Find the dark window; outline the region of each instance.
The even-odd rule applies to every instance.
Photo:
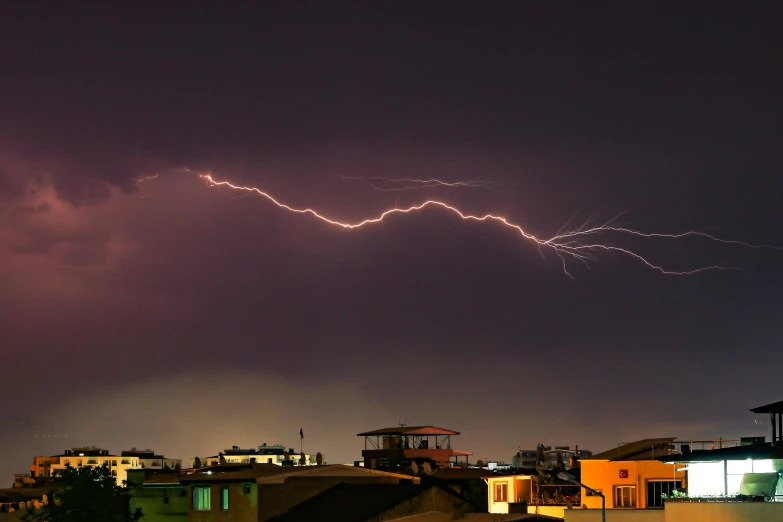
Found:
[[[674,489],[680,489],[682,485],[681,481],[677,480],[678,481],[647,481],[647,508],[663,508],[664,506],[662,495],[666,495],[670,497]]]
[[[251,485],[249,484],[244,484],[244,493],[245,495],[249,495],[251,491]]]
[[[227,487],[222,487],[221,490],[221,510],[226,511],[229,509],[229,488]]]
[[[169,499],[168,497],[164,497],[163,501],[164,505],[168,505],[169,503]]]

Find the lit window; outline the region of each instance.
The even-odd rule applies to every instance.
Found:
[[[501,483],[496,483],[494,490],[494,502],[507,502],[507,487],[508,485],[506,481]]]
[[[228,487],[222,487],[221,490],[221,510],[226,511],[229,509],[229,491]]]
[[[211,508],[211,496],[209,487],[193,487],[193,511],[209,511]]]
[[[636,486],[615,486],[615,508],[636,508]]]

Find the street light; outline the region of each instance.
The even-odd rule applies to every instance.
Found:
[[[577,485],[595,494],[600,496],[602,500],[602,522],[606,522],[606,500],[605,495],[601,492],[591,488],[580,482],[576,480],[575,476],[565,472],[561,472],[556,476],[560,479]]]

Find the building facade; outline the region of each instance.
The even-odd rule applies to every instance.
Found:
[[[190,464],[191,468],[197,467],[197,461],[202,466],[212,466],[219,465],[222,457],[224,463],[233,464],[272,464],[280,466],[287,465],[299,466],[308,465],[317,465],[317,456],[308,454],[296,453],[293,448],[287,448],[282,445],[268,445],[264,443],[257,448],[243,449],[237,446],[224,450],[216,455],[205,457],[192,457]],[[326,463],[322,456],[322,464]]]
[[[121,458],[133,458],[138,459],[139,464],[142,469],[168,469],[173,470],[181,467],[181,459],[167,458],[161,455],[156,455],[152,449],[138,450],[135,447],[130,450],[121,452]]]
[[[683,470],[678,470],[674,465],[659,461],[658,458],[672,453],[674,438],[647,439],[623,445],[581,460],[581,482],[605,496],[607,509],[637,509],[660,508],[664,506],[664,496],[670,496],[674,490],[680,490],[686,487],[686,476]],[[601,497],[583,488],[581,494],[581,504],[588,509],[601,509],[602,503]]]

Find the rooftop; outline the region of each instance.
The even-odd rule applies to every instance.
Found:
[[[766,459],[783,459],[783,446],[778,445],[776,446],[769,443],[761,443],[741,446],[743,445],[710,450],[697,450],[686,453],[682,453],[659,457],[657,460],[668,462],[706,462],[727,460]]]
[[[750,409],[751,412],[756,413],[768,413],[783,414],[783,401],[776,402],[754,408]]]
[[[459,435],[459,432],[432,426],[397,426],[356,434],[359,436],[374,436],[395,435],[418,436],[451,435]]]
[[[670,452],[669,447],[676,437],[668,437],[664,438],[655,438],[645,439],[634,442],[623,444],[611,449],[582,459],[583,461],[596,460],[623,461],[648,460],[654,460],[666,453]]]
[[[332,520],[339,520],[343,522],[361,522],[371,519],[406,500],[413,498],[436,486],[373,484],[351,484],[341,483],[293,507],[286,513],[273,518],[270,522],[284,522]],[[459,496],[449,489],[440,489],[443,493],[452,497],[456,500],[461,500]]]

